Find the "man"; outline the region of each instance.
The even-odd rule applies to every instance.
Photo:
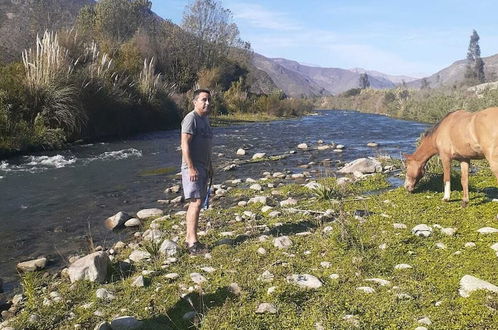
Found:
[[[207,187],[209,179],[212,175],[211,151],[213,134],[209,123],[208,116],[210,112],[210,108],[211,94],[209,90],[203,89],[199,89],[194,92],[193,98],[194,110],[186,115],[182,121],[181,136],[182,162],[182,182],[184,195],[185,199],[190,201],[186,216],[186,227],[187,227],[185,244],[188,251],[191,255],[202,254],[208,252],[206,246],[198,241],[197,232],[200,211],[202,204],[207,194]]]

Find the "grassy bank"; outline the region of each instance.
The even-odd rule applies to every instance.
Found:
[[[470,204],[463,210],[459,204],[460,192],[454,192],[450,202],[442,203],[441,174],[428,174],[414,194],[409,194],[401,188],[385,190],[388,186],[385,175],[379,174],[339,186],[335,178],[320,178],[323,188],[311,190],[298,183],[285,182],[283,186],[267,188],[268,182],[276,186],[281,181],[273,178],[258,182],[264,187],[262,193],[248,189],[248,183],[226,184],[234,187],[213,202],[213,208],[201,214],[201,229],[206,232],[202,239],[213,248],[208,258],[178,255],[175,262],[166,262],[165,258],[154,254],[149,261],[135,264],[130,274],[117,271],[119,262],[129,257],[131,246],[117,252],[113,264],[114,271],[108,283],[103,285],[85,282],[70,284],[67,278],[28,274],[23,276],[24,308],[9,325],[18,328],[92,328],[101,321],[109,321],[120,315],[131,315],[143,321],[143,329],[186,328],[219,329],[283,329],[338,328],[385,329],[414,328],[421,326],[437,329],[489,328],[498,322],[498,294],[480,291],[465,299],[459,295],[459,281],[466,273],[498,285],[497,256],[490,246],[497,242],[496,234],[478,234],[477,229],[484,227],[497,227],[498,204],[490,200],[495,192],[495,179],[485,163],[480,163],[477,171],[470,178]],[[175,214],[181,207],[172,207],[165,210],[172,217],[158,222],[168,238],[183,237],[184,216]],[[285,279],[292,274],[312,274],[324,284],[319,289],[303,289]],[[238,201],[246,201],[257,195],[267,196],[267,202],[279,215],[263,212],[261,202],[237,207]],[[410,230],[419,223],[432,226],[433,234],[426,238],[413,235]],[[101,287],[106,288],[117,297],[111,301],[100,301],[94,292]],[[274,247],[274,238],[286,235],[293,244],[285,249]],[[272,303],[277,313],[255,314],[260,303]],[[191,280],[190,273],[201,273],[207,280],[197,285]],[[135,287],[131,284],[138,275],[144,275],[146,287]],[[297,201],[296,205],[281,207],[280,202],[291,197]],[[439,228],[455,228],[455,235],[446,235]],[[149,244],[138,242],[142,249],[154,251]],[[240,293],[229,289],[233,282],[239,285]],[[458,189],[459,178],[454,176],[454,189]],[[57,292],[62,299],[55,301],[53,292]],[[406,269],[397,269],[400,264],[411,265]],[[170,279],[170,273],[177,273],[178,277]],[[151,218],[142,229],[148,228]]]
[[[325,97],[321,99],[317,102],[317,106],[322,109],[345,109],[358,110],[364,112],[383,114],[398,118],[431,123],[437,122],[448,113],[457,110],[463,109],[469,111],[477,111],[488,107],[492,107],[498,105],[498,90],[484,89],[478,93],[464,89],[457,88],[449,89],[431,89],[419,90],[400,88],[395,89],[384,90],[364,89],[354,89],[337,96]]]

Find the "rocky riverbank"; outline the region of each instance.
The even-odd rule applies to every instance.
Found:
[[[301,165],[302,173],[264,171],[259,178],[242,177],[239,168],[248,162],[275,162],[294,153],[327,150],[347,152],[346,147],[320,141],[315,145],[300,144],[294,151],[281,155],[252,154],[243,148],[233,152],[239,157],[223,168],[231,174],[231,179],[215,185],[211,208],[201,214],[201,237],[212,249],[206,256],[190,257],[178,246],[184,235],[185,208],[178,184],[168,187],[160,208],[140,210],[133,216],[120,212],[102,222],[110,231],[125,226],[134,226],[138,229],[129,241],[116,243],[112,247],[96,246],[90,255],[72,257],[69,266],[55,274],[42,273],[43,259],[17,265],[24,273],[21,280],[23,291],[7,301],[0,301],[4,322],[0,324],[0,329],[44,328],[147,329],[202,327],[207,328],[329,328],[333,326],[366,328],[394,326],[404,328],[444,328],[451,324],[463,328],[498,324],[497,229],[498,204],[489,199],[489,188],[495,185],[493,176],[483,163],[471,178],[471,203],[463,210],[456,199],[448,204],[441,201],[440,177],[432,175],[425,179],[416,193],[410,195],[400,188],[389,189],[388,177],[400,170],[400,162],[387,157],[360,159],[341,167],[337,174],[314,162]]]

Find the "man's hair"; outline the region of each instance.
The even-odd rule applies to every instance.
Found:
[[[198,95],[201,93],[206,93],[211,96],[211,92],[207,89],[198,89],[194,91],[193,96],[193,100],[197,99]]]

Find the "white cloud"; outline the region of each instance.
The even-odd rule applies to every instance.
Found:
[[[302,27],[298,23],[289,19],[287,13],[271,11],[258,4],[240,3],[235,3],[230,7],[237,21],[244,21],[248,24],[254,27],[278,31],[293,31],[298,30]]]

